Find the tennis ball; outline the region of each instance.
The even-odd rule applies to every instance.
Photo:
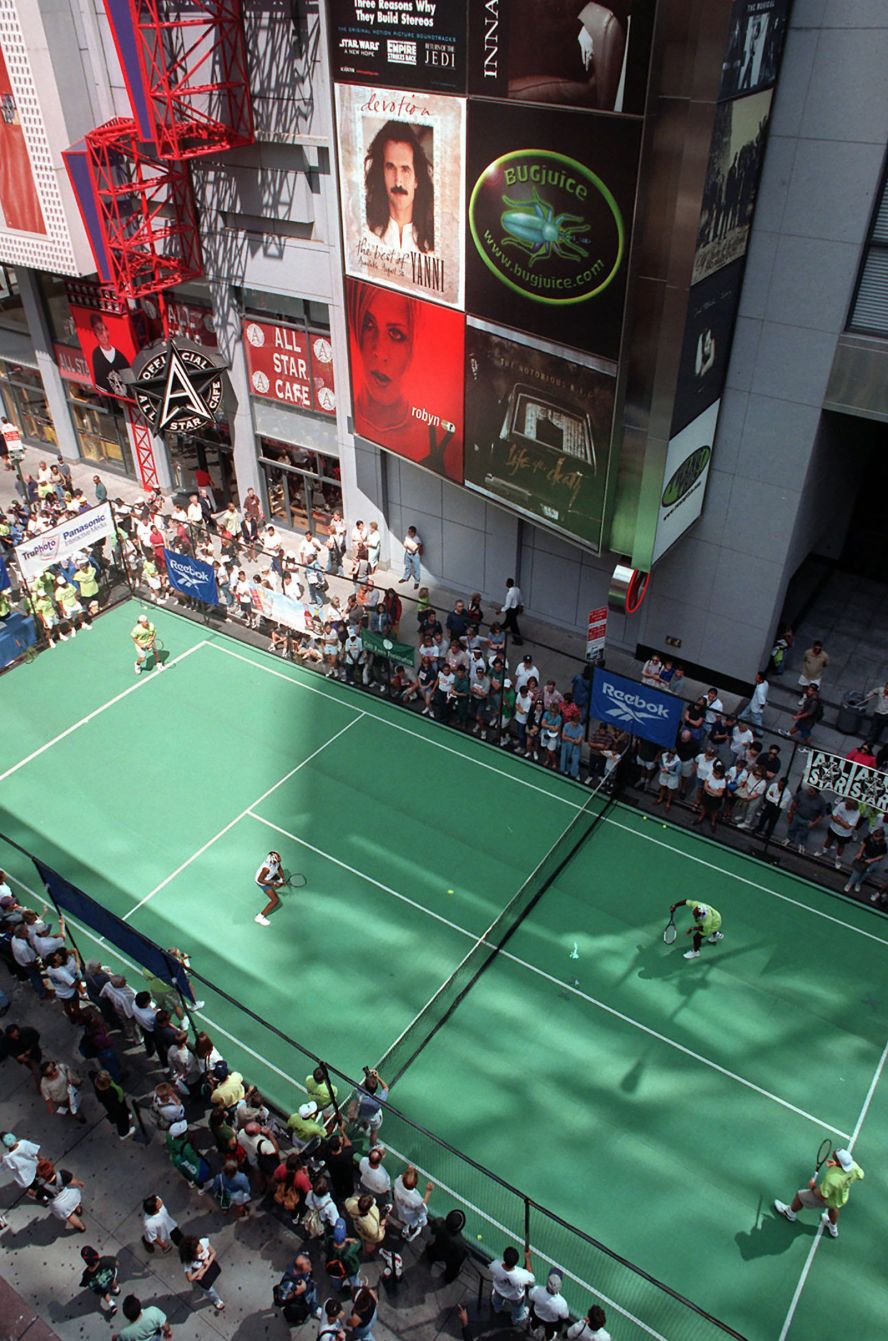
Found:
[[[646,825],[648,821],[648,819],[647,815],[642,815],[642,818],[644,821]]]
[[[482,1240],[482,1234],[477,1234],[476,1237],[477,1240]]]
[[[451,895],[455,893],[454,889],[450,888],[446,892]]]
[[[668,826],[664,823],[662,825],[661,823],[661,828],[666,829],[667,829]]]

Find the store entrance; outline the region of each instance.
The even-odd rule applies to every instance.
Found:
[[[239,494],[233,460],[233,451],[227,424],[222,423],[195,434],[168,434],[167,442],[173,486],[178,493],[189,493],[203,486],[210,491],[215,509],[221,511],[230,501],[239,506]]]
[[[888,424],[857,420],[855,431],[859,436],[854,449],[866,451],[866,460],[843,548],[837,566],[846,572],[881,583],[888,583],[888,488]]]

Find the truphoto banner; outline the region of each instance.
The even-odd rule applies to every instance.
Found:
[[[213,605],[217,604],[217,588],[215,572],[212,566],[198,559],[164,548],[164,555],[168,580],[175,590],[188,597]]]
[[[105,502],[73,517],[69,520],[15,547],[14,552],[22,575],[28,583],[41,574],[50,565],[61,561],[113,534],[115,529],[110,504]]]
[[[806,760],[803,783],[822,791],[828,791],[844,799],[852,799],[888,815],[888,773],[868,767],[843,757],[821,750],[811,749]]]
[[[615,725],[635,735],[665,747],[673,747],[681,721],[683,701],[672,696],[610,671],[596,668],[593,677],[591,716],[610,725]]]

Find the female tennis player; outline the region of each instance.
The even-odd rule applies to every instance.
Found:
[[[256,873],[255,879],[257,884],[269,900],[263,910],[255,916],[254,921],[263,926],[269,926],[269,915],[280,906],[280,899],[277,891],[285,882],[284,874],[282,868],[282,859],[279,853],[271,850],[266,856]]]
[[[725,937],[720,929],[722,920],[720,913],[710,905],[700,903],[692,899],[678,901],[670,908],[670,917],[674,917],[675,912],[679,907],[686,906],[690,908],[695,922],[687,931],[686,935],[693,935],[692,949],[685,952],[683,958],[691,960],[699,956],[701,944],[704,938],[710,943],[717,943]]]
[[[139,617],[130,634],[136,650],[135,673],[140,674],[145,667],[148,656],[153,653],[156,668],[162,671],[164,667],[157,654],[157,634],[156,627],[151,623],[146,615],[142,613]]]

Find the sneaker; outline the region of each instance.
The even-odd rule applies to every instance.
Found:
[[[198,1000],[193,1003],[193,1010],[200,1010],[204,1009],[206,1003],[202,1000]]]
[[[379,1253],[380,1258],[383,1260],[387,1269],[387,1274],[391,1274],[393,1267],[393,1253],[389,1250],[382,1248]]]
[[[118,1310],[116,1304],[112,1304],[108,1310],[104,1310],[104,1316],[110,1321],[116,1314]]]
[[[790,1205],[779,1200],[775,1200],[773,1204],[775,1211],[791,1222],[795,1222],[796,1218],[796,1213],[792,1210]]]
[[[700,956],[700,951],[692,949],[684,953],[683,958],[687,960],[692,960]]]
[[[259,924],[266,927],[270,925],[270,920],[261,913],[260,913],[255,916],[254,921]]]
[[[821,1223],[824,1229],[831,1237],[836,1238],[838,1237],[838,1227],[829,1218],[828,1214],[824,1213],[821,1217]]]
[[[165,667],[163,661],[157,660],[155,664],[158,671],[163,671]]]
[[[405,1227],[402,1234],[403,1238],[408,1242],[414,1241],[422,1233],[422,1225],[420,1224],[413,1227]]]
[[[142,666],[136,665],[134,669],[135,670],[135,674],[140,674],[142,670]]]
[[[121,1141],[125,1140],[133,1136],[135,1132],[135,1127],[131,1126],[127,1132],[123,1134],[118,1133],[118,1136]]]
[[[850,879],[843,888],[843,893],[850,893],[852,889],[852,884]]]
[[[821,848],[813,854],[815,857],[819,857],[823,856],[827,854],[827,849]]]
[[[394,1279],[397,1281],[401,1280],[403,1276],[403,1258],[396,1252],[392,1252]]]
[[[797,844],[799,855],[806,855],[806,849],[804,844]]]
[[[834,862],[834,868],[839,871],[842,867],[842,862],[840,858],[836,858]]]
[[[724,939],[724,933],[718,931],[711,934],[707,937],[708,942],[714,944]]]

